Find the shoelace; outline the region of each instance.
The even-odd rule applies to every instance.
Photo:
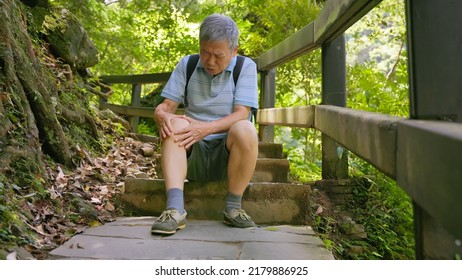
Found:
[[[238,215],[241,219],[250,221],[251,219],[251,218],[244,210],[240,209],[238,210],[236,211],[238,211]]]
[[[173,212],[171,210],[167,210],[162,213],[162,214],[158,219],[159,222],[163,222],[169,219],[173,219],[173,215],[172,217]]]

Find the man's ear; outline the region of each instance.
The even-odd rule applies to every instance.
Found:
[[[236,47],[233,51],[233,56],[236,56],[238,51],[238,47]]]

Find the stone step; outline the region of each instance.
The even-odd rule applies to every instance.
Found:
[[[288,183],[250,183],[243,197],[242,207],[249,213],[257,224],[281,224],[304,225],[307,223],[308,217],[311,186]],[[158,216],[165,208],[166,199],[164,181],[159,179],[150,179],[126,178],[125,183],[125,190],[121,197],[122,202],[127,216],[139,216],[143,215]],[[226,182],[209,182],[205,183],[193,182],[185,182],[185,208],[188,212],[188,217],[192,219],[205,220],[223,220],[224,201],[227,191],[227,187]]]
[[[261,158],[272,158],[279,159],[286,158],[286,157],[283,152],[283,148],[282,144],[275,143],[259,142],[259,152],[258,157]],[[135,133],[130,136],[143,142],[149,142],[156,143],[158,142],[158,138],[154,136],[147,135],[141,134],[135,134]]]
[[[186,228],[171,235],[151,235],[150,229],[156,217],[121,217],[114,221],[100,226],[87,228],[84,232],[77,234],[60,246],[49,253],[48,260],[167,260],[171,262],[175,260],[210,260],[214,261],[227,260],[335,260],[333,255],[327,248],[310,226],[279,225],[263,226],[252,229],[243,230],[226,226],[222,221],[212,221],[187,219]],[[152,273],[147,272],[146,278],[173,279],[186,279],[181,277],[152,277]],[[206,277],[193,277],[190,279],[209,279]],[[139,275],[139,270],[132,273]],[[204,269],[208,262],[204,262]],[[111,262],[111,269],[115,268]],[[290,275],[285,278],[290,279]]]
[[[289,161],[286,159],[261,158],[258,158],[257,161],[254,173],[251,179],[251,182],[272,182],[287,183],[288,181],[289,165]]]
[[[251,182],[279,182],[284,183],[288,182],[289,165],[289,161],[286,159],[262,158],[258,158],[255,170],[251,179]],[[160,159],[158,159],[156,166],[156,173],[158,179],[164,179],[163,175],[162,170],[160,163]]]
[[[258,146],[259,152],[258,157],[261,158],[270,158],[279,159],[286,158],[286,157],[283,152],[283,148],[282,144],[273,143],[269,143],[259,142],[259,148]]]

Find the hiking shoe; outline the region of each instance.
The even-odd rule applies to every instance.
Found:
[[[251,217],[242,209],[234,209],[229,212],[225,211],[224,214],[224,223],[230,226],[236,227],[239,228],[255,228],[256,226]]]
[[[151,233],[166,234],[173,234],[179,229],[184,229],[186,226],[186,218],[187,214],[185,210],[182,215],[175,209],[167,209],[160,215],[154,223],[151,228]]]

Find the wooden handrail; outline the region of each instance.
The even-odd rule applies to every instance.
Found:
[[[439,121],[414,120],[374,113],[327,105],[319,105],[299,108],[276,108],[259,110],[256,123],[279,125],[301,127],[312,127],[328,135],[343,146],[371,164],[390,177],[396,180],[416,202],[446,228],[455,234],[460,234],[462,230],[462,219],[457,218],[462,211],[460,200],[462,196],[462,124]],[[300,119],[301,115],[309,119]],[[300,110],[306,111],[301,114]]]
[[[146,84],[159,83],[163,83],[167,82],[172,72],[166,72],[164,73],[141,74],[135,75],[111,75],[99,76],[103,83],[110,84]]]

